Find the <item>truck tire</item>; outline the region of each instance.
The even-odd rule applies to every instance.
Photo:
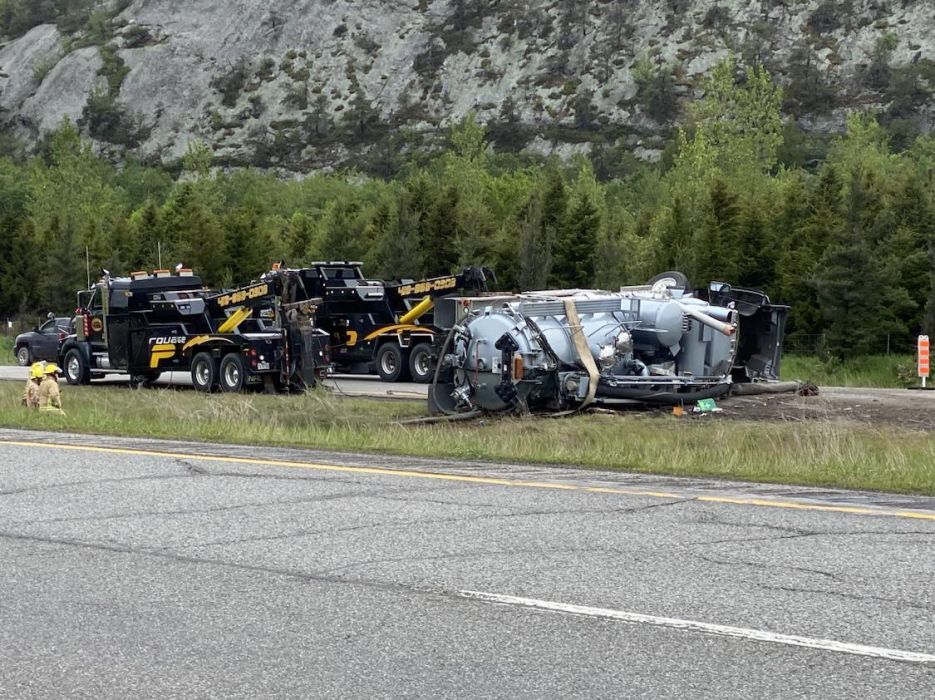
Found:
[[[677,271],[665,271],[652,277],[647,281],[647,285],[652,286],[662,283],[665,287],[690,291],[690,284],[686,275]]]
[[[64,358],[64,372],[66,380],[70,385],[86,385],[90,383],[90,372],[87,361],[80,349],[74,347],[69,349]]]
[[[229,353],[223,357],[220,364],[219,379],[219,385],[222,391],[232,393],[241,392],[245,387],[247,376],[247,370],[243,356],[238,353]]]
[[[15,353],[18,365],[24,367],[32,364],[32,355],[28,346],[24,344],[18,347]]]
[[[432,345],[429,343],[423,342],[417,344],[410,350],[409,365],[410,374],[414,382],[422,384],[426,384],[431,382],[434,373]]]
[[[407,359],[404,354],[402,349],[396,342],[388,342],[380,347],[377,353],[376,360],[376,364],[377,372],[381,380],[387,382],[395,382],[404,381],[409,378],[409,369]]]
[[[217,364],[212,355],[207,352],[200,352],[193,357],[191,364],[191,375],[193,386],[198,390],[204,392],[211,392],[216,388],[218,381],[218,371]]]

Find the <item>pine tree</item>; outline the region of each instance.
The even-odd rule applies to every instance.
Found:
[[[43,245],[40,249],[50,251],[47,257],[42,260],[42,273],[40,278],[43,304],[47,308],[56,310],[73,308],[76,290],[86,288],[89,274],[86,262],[86,249],[81,244],[73,223],[69,220],[61,222],[57,216],[53,216],[43,237]],[[100,266],[90,268],[90,277],[92,282],[100,276]]]
[[[899,316],[915,307],[904,288],[894,283],[892,268],[881,257],[871,238],[873,231],[866,228],[867,219],[877,210],[878,202],[858,171],[851,174],[845,207],[846,222],[819,261],[814,279],[818,303],[825,321],[825,341],[828,352],[842,359],[859,355],[879,353],[885,349],[886,334],[902,334],[906,330]]]
[[[553,284],[560,287],[590,287],[594,283],[595,260],[598,238],[601,227],[601,212],[588,194],[583,194],[574,201],[565,221],[559,232],[555,242],[552,275]]]
[[[518,222],[519,230],[519,241],[517,283],[521,291],[538,290],[545,288],[550,275],[552,263],[552,251],[554,228],[545,225],[545,214],[541,195],[535,192],[528,201]]]
[[[693,245],[696,264],[692,275],[698,284],[706,284],[713,280],[729,281],[739,279],[741,250],[739,232],[739,209],[736,195],[730,192],[725,182],[719,178],[712,183],[709,194],[710,198],[708,211],[703,226]]]
[[[39,310],[42,291],[41,281],[43,277],[41,270],[43,263],[41,256],[37,253],[41,248],[32,220],[27,218],[18,223],[12,233],[9,258],[4,260],[0,272],[5,306],[10,312],[21,315]]]
[[[428,218],[425,240],[425,259],[429,274],[444,274],[455,271],[458,261],[458,252],[456,246],[457,230],[457,212],[461,194],[455,185],[449,185],[437,195]]]

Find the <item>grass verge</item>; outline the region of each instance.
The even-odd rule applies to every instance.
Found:
[[[799,356],[791,355],[782,357],[781,374],[783,380],[809,380],[820,386],[895,388],[903,388],[918,382],[915,372],[915,358],[908,355],[893,355],[865,356],[843,361],[833,359],[827,360],[813,356]]]
[[[397,421],[425,414],[423,403],[337,398],[320,391],[303,396],[205,395],[190,391],[142,390],[114,387],[63,388],[67,417],[25,411],[19,406],[20,384],[0,382],[0,426],[23,428],[262,445],[278,445],[418,456],[546,463],[685,476],[701,476],[765,482],[816,485],[935,495],[935,437],[921,432],[826,421],[778,423],[723,421],[713,414],[698,421],[651,414],[591,415],[560,419],[534,417],[490,419],[481,422],[400,426]]]
[[[0,334],[0,364],[15,364],[15,357],[13,353],[13,348],[14,336],[10,335]]]

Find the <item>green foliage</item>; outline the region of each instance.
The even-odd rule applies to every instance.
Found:
[[[655,167],[624,156],[624,147],[603,149],[595,167],[585,159],[571,165],[523,160],[490,149],[487,129],[471,114],[448,129],[449,148],[433,157],[414,158],[411,149],[419,136],[398,130],[360,160],[360,169],[381,179],[353,173],[320,174],[289,182],[251,169],[218,172],[211,148],[194,141],[180,164],[179,179],[130,159],[119,169],[97,157],[68,122],[41,143],[38,156],[28,161],[0,158],[0,314],[21,314],[67,308],[85,281],[85,254],[94,270],[103,265],[117,274],[181,263],[195,267],[212,286],[246,282],[279,258],[299,266],[321,258],[362,259],[369,275],[387,278],[439,275],[471,262],[493,266],[502,289],[534,289],[561,285],[610,288],[642,282],[663,269],[681,269],[700,287],[712,279],[765,289],[774,301],[791,304],[790,343],[822,348],[831,357],[849,357],[861,352],[904,348],[921,329],[935,333],[935,139],[911,137],[897,147],[878,115],[855,115],[841,138],[811,139],[780,117],[781,93],[761,68],[740,71],[729,61],[713,72],[702,99],[689,106],[690,124],[676,135],[666,163]],[[387,127],[361,113],[338,125],[332,124],[326,96],[312,85],[313,100],[304,121],[281,122],[254,135],[267,163],[281,162],[310,141],[327,144],[344,130],[376,132]],[[90,113],[99,131],[113,103],[109,89],[93,96]]]
[[[211,81],[210,86],[222,94],[222,105],[229,108],[236,106],[249,77],[247,60],[242,57],[231,66],[227,71],[214,77]]]
[[[793,49],[788,60],[788,85],[785,91],[786,100],[783,105],[783,109],[796,117],[806,113],[823,114],[831,111],[837,104],[838,94],[836,89],[829,80],[813,47],[807,42],[802,42]]]
[[[649,115],[656,121],[662,124],[672,121],[678,115],[678,105],[675,93],[675,84],[672,70],[668,65],[657,66],[647,59],[642,59],[635,63],[633,69],[633,76],[637,89],[637,96]]]
[[[834,0],[825,0],[812,12],[807,21],[807,25],[810,30],[816,34],[821,35],[833,32],[841,26],[841,17],[844,13],[843,11]]]
[[[57,22],[64,31],[73,31],[84,25],[91,13],[91,9],[96,4],[96,0],[0,0],[0,35],[20,36],[39,24]]]

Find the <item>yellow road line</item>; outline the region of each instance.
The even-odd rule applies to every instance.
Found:
[[[596,487],[540,481],[515,480],[502,478],[387,468],[324,464],[309,462],[187,453],[115,447],[105,447],[24,441],[1,440],[6,444],[21,446],[75,451],[209,461],[223,463],[257,465],[346,473],[404,477],[501,486],[572,491],[603,494],[626,495],[665,499],[684,499],[698,502],[745,506],[775,508],[916,519],[935,521],[935,513],[855,506],[844,506],[769,499],[686,494],[615,487]]]

